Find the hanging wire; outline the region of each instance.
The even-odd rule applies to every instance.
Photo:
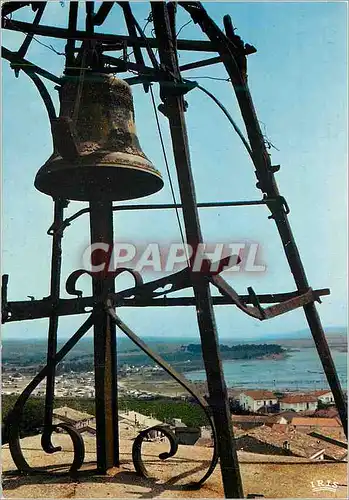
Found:
[[[162,150],[167,172],[172,197],[174,205],[177,205],[176,200],[175,194],[168,161],[166,151],[162,134],[158,113],[153,92],[152,85],[150,85],[150,90],[151,98],[159,136],[161,144]],[[179,210],[177,206],[175,208],[177,220],[182,241],[186,259],[189,267],[190,264],[188,254],[183,231],[179,214]]]
[[[65,56],[65,53],[59,52],[51,45],[48,45],[44,43],[39,40],[34,36],[33,35],[32,39],[41,45],[47,48],[56,54],[61,56]]]
[[[145,20],[146,20],[146,23],[142,29],[142,30],[144,33],[147,27],[153,20],[152,12],[150,12],[148,16]]]
[[[184,24],[179,30],[176,34],[176,38],[177,38],[181,31],[188,25],[194,21],[190,20]]]
[[[196,87],[210,97],[220,108],[226,116],[243,143],[253,162],[254,159],[252,150],[247,140],[236,123],[233,119],[230,114],[222,103],[209,91],[205,88],[200,85],[197,85]],[[192,80],[187,79],[183,80],[188,82]]]
[[[264,142],[266,146],[269,150],[273,147],[276,151],[280,151],[271,141],[267,134],[267,130],[266,125],[262,120],[258,120],[259,123],[262,124],[263,128],[264,128],[264,132],[263,136]]]

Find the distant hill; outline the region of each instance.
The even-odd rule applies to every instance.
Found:
[[[293,339],[308,338],[312,337],[309,329],[303,329],[296,331],[279,334],[273,334],[267,337],[270,338],[276,339],[284,338]],[[327,335],[338,335],[347,336],[347,326],[342,326],[340,327],[324,327],[325,333]]]

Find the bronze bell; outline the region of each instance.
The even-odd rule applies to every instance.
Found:
[[[161,176],[142,151],[136,134],[133,101],[130,86],[123,80],[107,75],[95,74],[81,81],[66,80],[60,89],[60,116],[52,125],[54,144],[54,153],[36,174],[35,185],[37,189],[53,197],[82,201],[100,200],[117,201],[139,198],[156,192],[164,186]]]

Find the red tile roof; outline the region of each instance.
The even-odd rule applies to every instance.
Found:
[[[277,431],[280,432],[287,432],[289,430],[289,426],[290,425],[286,424],[274,423],[276,424],[272,424],[272,429]]]
[[[292,403],[313,402],[317,402],[317,397],[313,396],[314,395],[302,394],[297,395],[293,394],[295,395],[290,395],[284,396],[281,400],[281,402],[288,403]]]
[[[311,459],[314,458],[323,452],[327,458],[338,460],[343,460],[347,454],[346,450],[341,447],[293,430],[288,425],[286,431],[280,432],[273,428],[266,426],[262,426],[249,431],[244,435],[237,438],[237,445],[243,442],[244,438],[249,436],[254,438],[261,442],[267,443],[279,448],[283,448],[286,440],[289,445],[289,449],[292,455],[303,457]]]
[[[285,432],[280,432],[273,428],[267,426],[263,426],[254,429],[245,434],[248,436],[253,437],[259,441],[272,445],[279,448],[283,448],[286,441],[290,444],[289,450],[293,455],[307,458],[311,458],[319,454],[325,449],[325,445],[321,441],[309,436],[305,434],[302,434],[294,430],[289,430]],[[244,439],[243,435],[240,439]],[[249,451],[246,448],[245,451]]]
[[[326,409],[322,409],[318,410],[314,413],[314,417],[329,418],[334,418],[338,417],[338,410],[335,408],[330,408]]]
[[[277,400],[275,394],[270,391],[264,390],[247,390],[240,393],[250,397],[255,400],[268,400],[272,399]]]
[[[327,394],[331,394],[331,390],[327,389],[329,390],[316,390],[311,392],[310,394],[311,394],[315,396],[321,396]]]
[[[294,417],[291,422],[291,425],[298,426],[309,426],[314,427],[312,426],[321,427],[341,427],[341,424],[334,418],[327,418],[299,417]]]
[[[292,419],[293,418],[299,414],[299,413],[294,410],[290,409],[290,410],[285,411],[275,414],[268,416],[267,419],[266,423],[269,425],[273,424],[280,423],[280,420],[283,418],[289,423]]]
[[[261,422],[263,423],[269,419],[270,418],[266,415],[238,415],[232,414],[231,417],[233,423],[256,422]]]

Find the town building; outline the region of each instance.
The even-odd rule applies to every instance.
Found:
[[[332,392],[328,390],[317,390],[310,393],[316,397],[317,397],[318,401],[320,401],[324,404],[334,404],[334,398]]]
[[[231,415],[232,424],[237,427],[244,430],[248,430],[256,427],[261,426],[267,422],[269,417],[266,415]]]
[[[314,417],[329,418],[339,418],[339,416],[337,408],[333,407],[329,407],[331,408],[321,409],[319,409],[315,411],[313,415]]]
[[[95,417],[87,413],[76,410],[69,407],[62,407],[53,409],[53,424],[56,425],[60,423],[66,423],[70,424],[75,428],[80,430],[93,424],[95,424]]]
[[[299,432],[285,425],[276,424],[284,430],[275,429],[268,426],[264,426],[253,429],[236,438],[236,442],[237,450],[260,454],[272,455],[295,456],[306,458],[310,460],[336,460],[345,461],[347,454],[346,450],[341,447]]]
[[[129,425],[140,430],[160,425],[163,425],[163,422],[153,418],[152,416],[147,416],[135,411],[129,411],[127,410],[123,412],[119,412],[119,422]]]
[[[325,435],[340,439],[344,438],[344,432],[340,421],[336,418],[325,418],[303,417],[294,417],[291,422],[291,424],[297,431],[308,434],[312,432],[318,432]]]
[[[247,390],[239,394],[239,403],[242,409],[248,410],[252,412],[256,412],[262,407],[270,407],[277,404],[277,399],[273,392],[265,390]]]
[[[275,414],[267,416],[265,423],[266,425],[271,426],[278,424],[284,425],[289,424],[292,420],[297,414],[294,410],[288,410],[290,411],[285,411]]]
[[[279,400],[280,411],[295,410],[293,411],[312,410],[316,410],[318,405],[318,401],[317,397],[310,394],[291,394],[284,396]]]

